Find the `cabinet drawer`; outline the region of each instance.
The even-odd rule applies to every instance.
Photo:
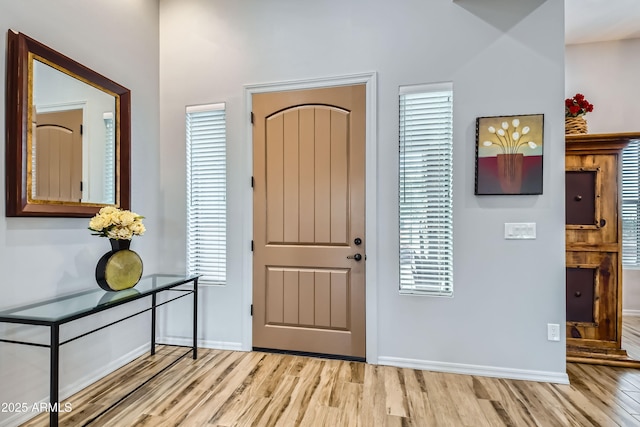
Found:
[[[616,170],[617,157],[612,154],[599,156],[566,156],[565,179],[565,209],[566,241],[571,244],[601,244],[618,243],[618,186]]]
[[[616,341],[618,332],[618,310],[619,284],[617,274],[618,253],[612,252],[568,251],[566,262],[566,308],[567,338],[586,340]]]
[[[565,176],[566,219],[565,224],[572,225],[595,226],[599,213],[596,209],[596,185],[598,170],[575,170],[575,171],[566,171]]]
[[[566,268],[566,318],[567,322],[578,322],[595,323],[594,315],[595,299],[595,286],[596,270],[591,268]]]

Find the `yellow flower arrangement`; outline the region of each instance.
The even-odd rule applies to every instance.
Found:
[[[89,230],[93,231],[92,235],[120,240],[131,240],[134,235],[143,235],[146,229],[142,221],[144,217],[127,210],[122,210],[112,206],[105,206],[89,221]]]

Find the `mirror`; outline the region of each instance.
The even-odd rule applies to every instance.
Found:
[[[23,34],[9,30],[8,35],[7,64],[6,125],[6,170],[7,216],[36,216],[91,217],[103,206],[111,205],[129,209],[130,201],[130,91],[107,78]]]

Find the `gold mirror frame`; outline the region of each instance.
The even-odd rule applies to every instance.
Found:
[[[32,83],[31,75],[33,58],[38,57],[59,70],[90,85],[115,96],[117,105],[115,117],[116,153],[115,189],[116,199],[114,205],[123,209],[130,209],[130,145],[131,141],[130,96],[129,90],[62,54],[23,34],[8,30],[6,86],[6,217],[24,216],[53,217],[90,217],[96,214],[105,204],[32,200],[30,196],[28,173],[30,169],[28,164],[31,133],[30,117],[32,109]]]

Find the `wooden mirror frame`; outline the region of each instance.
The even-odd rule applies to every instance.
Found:
[[[47,217],[93,217],[105,204],[64,202],[30,201],[28,196],[27,179],[27,153],[30,124],[28,123],[29,111],[32,107],[30,101],[31,81],[29,60],[36,55],[53,64],[73,76],[95,87],[114,93],[119,100],[119,108],[116,108],[116,137],[115,206],[125,209],[130,209],[130,194],[131,168],[130,163],[131,121],[130,117],[131,103],[130,90],[101,75],[64,55],[23,34],[8,30],[6,81],[6,217],[28,216]]]

